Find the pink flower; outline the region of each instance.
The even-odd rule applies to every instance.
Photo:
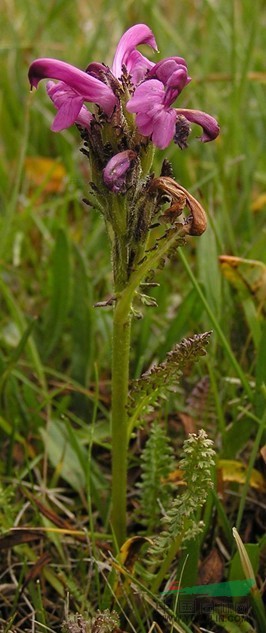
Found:
[[[106,114],[110,116],[117,102],[117,98],[109,86],[75,67],[65,62],[58,60],[46,58],[42,58],[34,61],[31,65],[29,71],[29,79],[31,86],[37,88],[39,81],[45,78],[50,78],[59,80],[62,82],[57,92],[55,87],[51,93],[51,97],[59,111],[56,117],[56,128],[58,123],[60,131],[72,125],[78,118],[83,107],[84,101],[92,102],[98,104]],[[81,116],[85,115],[83,109]]]
[[[217,121],[208,114],[198,110],[193,110],[172,108],[171,105],[179,95],[183,89],[191,80],[187,73],[187,67],[184,58],[172,57],[161,61],[157,64],[147,73],[146,78],[141,84],[136,87],[133,97],[128,101],[127,106],[128,111],[132,113],[136,113],[136,123],[140,133],[144,136],[150,136],[154,144],[161,149],[166,148],[175,136],[177,119],[180,115],[184,116],[188,121],[199,124],[203,129],[203,135],[200,137],[203,142],[208,142],[216,138],[219,133],[219,127]]]
[[[148,26],[144,24],[137,24],[130,28],[124,33],[119,42],[116,50],[111,70],[113,74],[116,78],[120,78],[122,74],[124,65],[132,78],[133,84],[137,84],[143,80],[148,70],[152,69],[154,64],[135,49],[139,45],[144,44],[148,45],[156,51],[158,50],[154,35]]]
[[[63,61],[47,58],[42,58],[34,61],[31,65],[29,71],[29,78],[31,86],[37,88],[39,81],[45,78],[56,79],[61,82],[57,88],[55,84],[49,84],[47,91],[58,111],[52,126],[53,131],[60,131],[72,125],[76,122],[87,127],[91,119],[89,111],[85,112],[84,101],[98,104],[109,117],[118,103],[117,98],[112,89],[104,80],[109,69],[102,64],[94,62],[87,67],[85,72]],[[112,67],[112,73],[117,78],[121,77],[124,65],[136,82],[141,80],[154,65],[134,48],[140,44],[148,44],[157,51],[156,43],[151,30],[144,23],[132,27],[124,33],[117,47]]]
[[[131,165],[132,160],[134,160],[137,156],[135,152],[131,150],[126,150],[115,155],[110,159],[106,166],[103,170],[103,178],[106,185],[110,190],[116,193],[122,191],[123,191],[126,180],[126,175]]]
[[[83,97],[79,96],[76,91],[71,88],[65,83],[61,81],[57,83],[49,81],[46,86],[47,93],[53,102],[58,111],[51,127],[53,131],[58,132],[66,128],[66,123],[70,125],[77,123],[85,128],[89,127],[93,116],[83,104]]]
[[[133,95],[129,100],[126,106],[129,112],[136,113],[136,124],[139,131],[143,136],[150,137],[154,144],[161,149],[167,147],[173,138],[181,147],[184,141],[179,142],[180,128],[180,115],[187,121],[196,123],[204,129],[200,139],[205,142],[215,139],[219,133],[219,127],[217,121],[209,115],[198,110],[176,109],[172,105],[181,92],[190,81],[185,60],[181,57],[170,57],[162,60],[155,64],[142,55],[136,48],[139,44],[145,44],[157,51],[156,41],[150,28],[144,24],[138,24],[125,31],[118,44],[111,69],[101,63],[93,62],[83,71],[62,61],[48,58],[38,59],[31,64],[29,71],[29,79],[32,86],[37,87],[40,80],[46,78],[57,79],[60,83],[48,82],[47,91],[58,111],[52,126],[53,131],[60,131],[76,123],[85,128],[89,128],[93,116],[83,103],[88,102],[97,104],[110,119],[115,109],[119,104],[119,97],[124,84],[119,82],[125,70],[130,77]]]

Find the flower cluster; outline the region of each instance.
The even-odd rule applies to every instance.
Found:
[[[176,233],[199,235],[207,228],[205,214],[200,204],[183,188],[172,180],[171,168],[164,163],[160,176],[156,178],[150,173],[154,147],[165,149],[172,140],[181,148],[186,147],[191,123],[196,123],[202,127],[201,141],[206,142],[215,139],[219,132],[219,126],[213,117],[201,111],[173,107],[174,102],[190,81],[186,61],[181,57],[169,57],[154,63],[137,50],[137,46],[145,44],[157,52],[157,46],[153,33],[146,24],[138,24],[128,29],[121,38],[116,50],[111,68],[99,62],[93,62],[83,71],[63,61],[47,58],[36,59],[30,66],[29,77],[31,87],[37,87],[41,79],[48,78],[47,92],[57,111],[52,127],[53,131],[58,132],[74,124],[78,126],[84,145],[81,150],[89,158],[91,179],[87,202],[103,214],[111,244],[115,286],[116,291],[124,288],[130,276],[143,259],[158,260],[162,249],[162,259],[175,240]],[[164,234],[165,247],[159,230],[155,244],[149,240],[150,230],[161,224],[171,224]],[[158,257],[147,252],[148,241],[158,252]],[[189,216],[179,223],[184,207],[188,210]],[[169,210],[165,209],[165,202],[170,204]],[[145,264],[146,274],[149,267]]]
[[[58,111],[51,128],[57,132],[69,127],[75,123],[86,129],[90,129],[93,119],[93,114],[84,103],[92,103],[97,105],[111,123],[115,120],[115,115],[123,108],[125,116],[129,121],[129,113],[135,113],[135,124],[140,136],[150,139],[154,145],[161,149],[166,148],[172,140],[184,147],[190,130],[188,122],[200,125],[203,130],[201,141],[206,142],[215,139],[219,132],[219,126],[213,117],[201,111],[172,107],[174,102],[191,79],[188,75],[187,65],[183,57],[170,57],[154,63],[141,54],[135,47],[145,44],[157,51],[156,41],[150,28],[144,24],[137,24],[127,30],[119,41],[111,68],[96,62],[90,63],[85,72],[63,61],[46,58],[37,59],[30,65],[29,76],[31,86],[37,87],[40,80],[46,78],[59,80],[58,84],[50,80],[47,84],[47,92]],[[186,131],[180,143],[180,129],[184,131],[184,124]],[[105,173],[108,184],[109,177],[108,169]],[[113,174],[114,163],[109,168]],[[122,162],[118,156],[119,167]],[[124,168],[126,172],[126,162]],[[121,183],[121,173],[119,177]]]

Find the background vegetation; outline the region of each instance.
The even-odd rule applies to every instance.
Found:
[[[179,106],[205,110],[220,120],[221,134],[215,143],[200,145],[195,129],[188,149],[182,152],[173,143],[166,152],[157,152],[155,168],[159,170],[164,154],[171,160],[176,180],[199,198],[208,213],[209,223],[206,235],[192,240],[158,275],[159,287],[153,290],[159,308],[143,308],[143,320],[134,322],[131,367],[132,377],[139,377],[154,361],[163,361],[167,352],[184,337],[213,329],[207,356],[197,365],[187,367],[175,391],[157,410],[146,417],[132,444],[129,498],[131,536],[143,533],[136,511],[139,503],[140,455],[154,421],[168,431],[177,469],[182,445],[188,433],[203,428],[214,441],[218,460],[215,491],[205,510],[205,532],[193,554],[193,572],[188,565],[183,584],[195,584],[197,566],[201,583],[242,577],[240,563],[236,557],[231,529],[235,524],[247,548],[262,593],[265,561],[263,522],[265,482],[265,394],[262,389],[266,373],[265,301],[266,293],[266,242],[265,229],[266,177],[265,90],[266,10],[263,0],[197,0],[132,2],[69,0],[2,0],[0,181],[1,189],[0,277],[1,309],[0,352],[0,419],[1,451],[0,524],[4,537],[0,543],[3,553],[0,581],[0,620],[4,631],[58,631],[69,614],[77,612],[93,617],[97,609],[116,608],[125,631],[150,631],[154,620],[162,630],[176,630],[165,619],[156,594],[146,602],[145,614],[135,605],[135,616],[130,619],[131,594],[121,598],[110,575],[110,536],[106,532],[109,504],[110,458],[109,443],[111,310],[92,307],[110,294],[112,282],[107,239],[101,217],[82,203],[89,178],[85,157],[80,152],[80,138],[75,128],[56,135],[49,130],[54,112],[42,85],[37,94],[30,94],[26,75],[30,62],[37,57],[56,57],[83,68],[93,59],[110,63],[117,43],[124,30],[136,22],[146,22],[154,31],[162,56],[184,55],[193,81],[179,98]],[[210,620],[191,619],[183,630],[198,631],[202,621],[208,630],[251,631],[257,626],[256,609],[247,616],[245,629],[224,628]],[[105,626],[94,622],[90,631],[119,631],[116,621]],[[178,474],[173,478],[177,489]]]

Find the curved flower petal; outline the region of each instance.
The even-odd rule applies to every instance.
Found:
[[[126,174],[130,167],[132,161],[136,157],[136,153],[131,150],[127,150],[122,152],[118,153],[111,158],[103,170],[103,178],[106,185],[110,190],[117,193],[123,190],[125,183],[126,178]]]
[[[147,44],[155,50],[157,51],[157,45],[153,34],[150,28],[144,24],[137,24],[130,28],[124,33],[119,42],[116,50],[111,70],[118,79],[121,75],[123,65],[131,65],[131,71],[132,69],[132,59],[130,60],[132,53],[137,46],[143,44]],[[146,69],[150,69],[148,65]],[[149,60],[147,60],[148,64]]]
[[[49,81],[46,86],[47,93],[55,106],[58,110],[58,112],[51,127],[53,131],[58,132],[76,123],[77,123],[86,128],[88,128],[92,119],[92,115],[83,104],[83,98],[63,82],[54,83],[53,81]]]
[[[98,104],[104,111],[107,115],[111,114],[117,102],[117,100],[111,88],[98,79],[75,67],[63,61],[47,58],[41,58],[34,61],[31,65],[29,71],[29,80],[32,87],[37,87],[40,80],[46,78],[57,79],[64,82],[86,101]]]
[[[215,118],[208,114],[202,111],[196,110],[185,109],[181,109],[177,108],[175,111],[177,115],[182,115],[189,121],[197,124],[201,126],[203,130],[203,133],[199,139],[203,142],[208,142],[214,140],[219,134],[220,128]]]
[[[175,70],[169,78],[167,82],[167,87],[177,89],[179,95],[183,89],[191,80],[192,79],[188,76],[186,67],[182,66],[181,66]]]
[[[147,75],[148,71],[154,66],[154,63],[149,60],[138,51],[134,50],[130,54],[127,61],[127,70],[131,77],[132,81],[134,85],[138,85],[142,81],[144,80]]]
[[[107,68],[103,63],[97,62],[91,62],[87,67],[85,71],[88,74],[100,80],[102,80],[102,75],[106,73]]]

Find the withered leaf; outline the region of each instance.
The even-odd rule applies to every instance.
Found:
[[[39,530],[33,531],[35,530],[24,528],[19,529],[13,528],[7,534],[1,535],[0,540],[0,550],[11,548],[23,543],[30,543],[30,542],[42,539],[45,536],[44,533]]]

